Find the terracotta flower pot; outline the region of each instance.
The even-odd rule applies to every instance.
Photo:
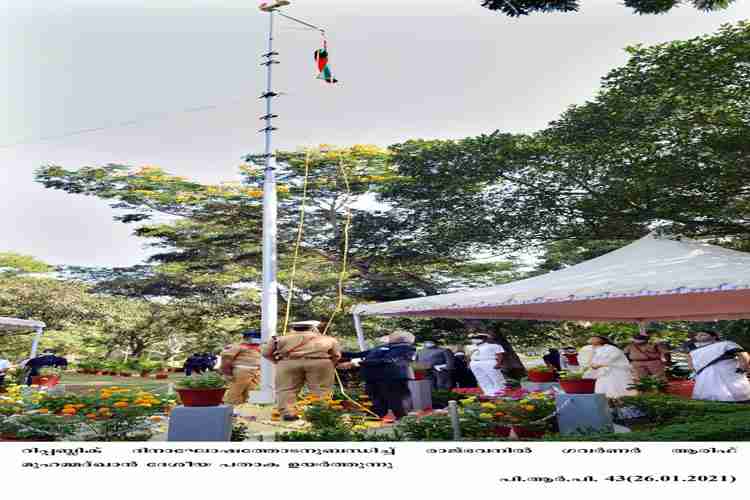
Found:
[[[217,406],[222,404],[224,393],[226,392],[227,388],[221,388],[217,389],[177,389],[181,401],[184,406],[193,407]]]
[[[59,376],[55,375],[51,376],[32,376],[31,381],[32,385],[37,385],[41,386],[50,387],[56,386],[59,382]]]
[[[133,375],[130,373],[122,372],[118,374],[121,376],[124,377],[130,377]]]
[[[528,427],[521,425],[513,425],[512,428],[514,432],[518,438],[540,438],[544,436],[546,430],[533,427]]]
[[[502,425],[500,425],[493,428],[493,434],[497,437],[507,437],[509,436],[511,431],[511,427]]]
[[[566,394],[594,394],[596,379],[580,379],[578,380],[560,380],[560,385]]]
[[[556,373],[554,372],[528,371],[528,379],[530,382],[541,383],[546,383],[555,381],[556,377]]]
[[[684,398],[692,399],[693,390],[696,383],[692,380],[673,380],[668,383],[668,386],[665,392],[668,394]]]
[[[156,379],[168,379],[168,373],[157,373],[155,376]]]
[[[142,378],[146,378],[150,377],[151,372],[147,371],[142,371],[141,370],[140,375]]]

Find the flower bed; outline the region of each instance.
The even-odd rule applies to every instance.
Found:
[[[117,387],[107,387],[82,394],[51,395],[43,391],[13,385],[0,401],[0,432],[6,439],[13,436],[22,439],[32,438],[52,441],[63,440],[98,440],[107,441],[142,440],[150,438],[153,422],[161,420],[160,414],[167,413],[174,403],[172,398],[162,397],[147,391]]]

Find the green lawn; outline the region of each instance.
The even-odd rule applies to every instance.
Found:
[[[93,375],[65,372],[61,378],[60,383],[66,385],[66,390],[72,392],[82,392],[94,388],[106,386],[118,386],[132,388],[139,388],[145,390],[161,393],[167,391],[170,384],[174,384],[185,376],[182,372],[176,373],[170,373],[168,379],[154,379],[153,376],[146,378],[138,376],[125,377],[115,376]]]

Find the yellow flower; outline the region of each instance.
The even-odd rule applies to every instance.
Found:
[[[529,412],[534,411],[536,407],[532,405],[523,405],[522,408]]]
[[[113,404],[113,406],[117,408],[125,408],[129,406],[129,404],[125,401],[119,401]]]
[[[493,410],[497,407],[492,403],[488,402],[481,403],[481,408],[489,410]]]
[[[49,410],[45,408],[41,408],[43,409],[39,409],[38,412],[44,414],[48,414],[49,412]]]
[[[480,413],[479,416],[480,419],[487,420],[491,420],[493,419],[493,415],[488,413]]]

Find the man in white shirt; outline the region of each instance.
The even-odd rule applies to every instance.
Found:
[[[505,389],[505,380],[501,371],[495,367],[501,366],[504,350],[500,345],[489,342],[490,336],[486,334],[477,334],[470,337],[472,343],[476,348],[471,354],[470,368],[484,394],[491,396]]]
[[[0,386],[4,385],[4,381],[6,373],[11,367],[11,363],[6,359],[0,358]]]

